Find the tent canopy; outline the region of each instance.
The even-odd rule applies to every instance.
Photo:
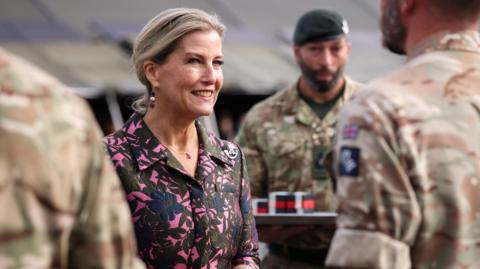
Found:
[[[259,1],[209,0],[156,1],[150,0],[89,0],[81,1],[47,0],[0,0],[0,45],[47,70],[69,85],[77,88],[82,95],[94,95],[105,89],[112,89],[124,93],[141,93],[145,89],[136,79],[128,54],[128,44],[124,40],[132,40],[147,21],[163,9],[181,6],[199,8],[218,14],[227,27],[224,45],[225,64],[224,69],[224,91],[246,94],[268,94],[294,82],[299,72],[292,53],[291,41],[292,30],[298,17],[307,10],[315,8],[330,8],[339,11],[349,22],[351,31],[348,37],[352,44],[352,52],[347,68],[348,75],[357,80],[365,81],[397,66],[404,60],[386,52],[380,45],[380,36],[377,29],[378,12],[376,0],[308,0],[290,1],[266,0]]]

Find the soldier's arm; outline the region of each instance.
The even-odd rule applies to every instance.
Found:
[[[264,197],[268,194],[267,190],[268,178],[268,173],[267,168],[263,159],[261,151],[257,141],[258,130],[256,130],[251,118],[251,114],[249,113],[235,140],[239,145],[244,153],[246,160],[246,165],[251,187],[251,193],[253,197]]]
[[[136,255],[136,244],[133,232],[130,213],[120,182],[104,152],[99,129],[92,118],[87,136],[87,144],[89,155],[85,171],[81,171],[84,193],[82,199],[81,207],[77,213],[76,221],[71,236],[71,245],[69,251],[69,268],[145,268]]]
[[[381,102],[375,102],[373,98],[362,92],[366,98],[357,98],[346,105],[341,114],[339,123],[337,127],[337,142],[334,149],[334,167],[337,178],[337,188],[336,192],[339,206],[338,211],[337,228],[327,260],[327,265],[345,268],[410,268],[410,258],[409,247],[415,239],[420,223],[420,209],[408,173],[408,159],[401,145],[396,138],[398,128],[388,111],[388,106],[383,107]]]

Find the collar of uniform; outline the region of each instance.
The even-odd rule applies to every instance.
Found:
[[[316,114],[304,100],[300,97],[298,88],[299,78],[296,83],[289,89],[289,97],[286,103],[288,106],[296,116],[296,119],[300,122],[306,125],[312,125],[316,121],[320,121]],[[343,96],[339,99],[331,111],[330,110],[322,121],[324,123],[328,125],[336,121],[336,112],[339,108],[353,93],[359,84],[355,82],[348,77],[344,75],[345,81],[345,88],[343,92]]]
[[[444,50],[455,51],[480,52],[480,37],[479,33],[475,31],[471,31],[451,32],[443,31],[431,35],[425,38],[416,45],[408,56],[408,60],[414,58],[421,54],[432,51],[439,51]]]
[[[307,125],[311,125],[315,121],[316,117],[315,113],[311,110],[307,103],[300,97],[298,90],[298,86],[300,79],[298,79],[297,82],[287,89],[284,96],[278,105],[280,106],[282,111],[287,115],[294,115],[297,121],[303,124]]]
[[[138,168],[142,171],[161,159],[165,159],[169,165],[180,170],[182,169],[181,165],[175,159],[169,151],[152,133],[143,120],[143,115],[135,112],[124,125],[122,129],[127,141],[128,141],[133,155],[136,159]],[[213,135],[209,134],[199,121],[195,121],[200,145],[200,150],[209,156],[222,162],[230,165],[230,162]]]
[[[337,120],[338,114],[340,109],[347,100],[351,97],[354,92],[360,85],[360,84],[354,81],[348,77],[344,75],[345,81],[345,88],[343,92],[343,95],[339,98],[334,106],[325,116],[322,121],[322,123],[326,125],[330,125],[334,124]]]

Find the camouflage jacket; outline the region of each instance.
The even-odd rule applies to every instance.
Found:
[[[242,264],[248,265],[252,268],[258,268],[258,242],[255,224],[251,209],[250,185],[244,169],[243,155],[233,143],[219,139],[206,131],[200,123],[196,122],[197,131],[199,135],[200,146],[195,178],[190,176],[170,151],[160,143],[143,121],[142,115],[135,113],[125,124],[122,129],[105,138],[108,149],[126,192],[132,213],[138,242],[138,247],[140,255],[150,268],[227,268]]]
[[[146,268],[136,256],[136,249],[130,214],[124,193],[109,160],[105,155],[99,129],[86,103],[53,78],[22,60],[0,49],[0,213],[0,268],[22,268],[29,269],[42,268]]]
[[[297,83],[257,104],[248,112],[237,139],[245,154],[247,162],[247,167],[254,197],[266,197],[269,192],[280,191],[304,191],[314,193],[316,200],[316,211],[331,211],[335,210],[334,196],[328,174],[319,163],[324,153],[330,149],[338,112],[340,108],[358,86],[358,83],[346,78],[346,85],[343,95],[323,119],[320,119],[304,100],[298,94]],[[333,234],[333,230],[325,239],[325,233],[318,234],[322,239],[316,237],[309,233],[286,242],[290,246],[301,247],[324,246]]]
[[[477,32],[448,33],[439,33],[428,38],[415,49],[405,67],[371,83],[357,93],[343,109],[339,118],[338,141],[335,145],[335,168],[338,179],[337,194],[339,203],[337,229],[327,260],[328,264],[342,267],[383,268],[480,268],[480,70],[480,38]]]

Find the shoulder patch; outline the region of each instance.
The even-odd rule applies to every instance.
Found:
[[[355,177],[359,175],[359,171],[360,161],[361,152],[359,148],[353,147],[349,147],[343,146],[345,147],[341,147],[338,161],[339,163],[339,174],[342,176],[348,176]]]
[[[230,143],[226,143],[226,146],[223,150],[225,154],[226,154],[228,158],[232,159],[236,159],[238,157],[239,153],[239,149],[234,144]]]
[[[349,139],[354,140],[357,138],[359,131],[359,126],[356,124],[348,124],[344,126],[342,132],[342,138],[345,139]]]

